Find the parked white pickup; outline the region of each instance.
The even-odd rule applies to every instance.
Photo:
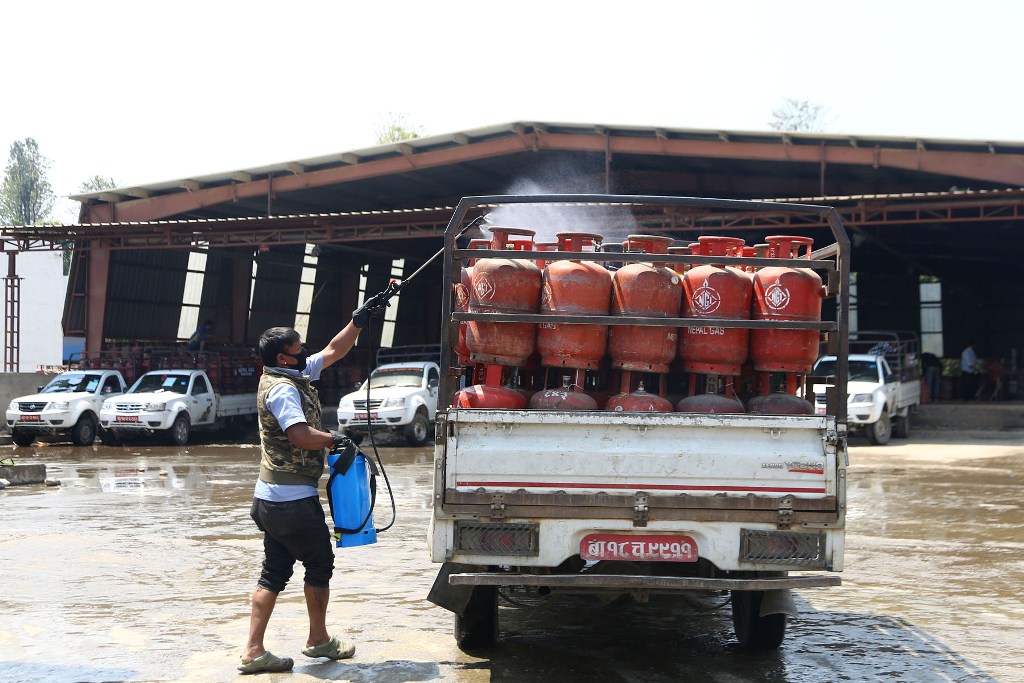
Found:
[[[255,393],[223,395],[216,392],[206,372],[198,369],[164,369],[146,373],[139,378],[125,395],[104,401],[100,414],[100,438],[109,445],[117,444],[122,436],[164,434],[176,445],[187,445],[192,430],[221,428],[231,421],[254,420],[257,410]]]
[[[75,446],[91,446],[95,440],[100,407],[105,399],[125,393],[125,380],[118,370],[75,370],[61,373],[40,389],[40,393],[16,398],[12,400],[6,412],[6,419],[16,446],[30,446],[38,437],[47,440],[70,439]]]

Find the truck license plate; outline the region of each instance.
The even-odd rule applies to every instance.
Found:
[[[589,560],[696,562],[698,558],[697,544],[691,537],[683,535],[642,535],[620,534],[592,534],[585,537],[580,544],[581,559]]]
[[[136,423],[139,421],[139,417],[135,415],[118,415],[114,418],[116,422],[131,422]]]
[[[19,421],[28,422],[40,422],[40,415],[20,415]]]
[[[355,419],[363,419],[363,420],[367,419],[367,415],[366,411],[361,413],[355,413]],[[369,413],[369,419],[378,419],[378,413],[374,412]]]

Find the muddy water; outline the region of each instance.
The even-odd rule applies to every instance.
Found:
[[[851,452],[846,570],[841,588],[800,591],[801,618],[791,624],[784,648],[772,654],[747,654],[733,648],[729,609],[721,597],[606,604],[587,597],[563,596],[542,600],[521,596],[502,608],[502,647],[476,657],[461,653],[451,640],[451,615],[423,600],[434,575],[424,540],[429,513],[431,454],[427,449],[394,448],[381,451],[398,503],[398,523],[373,546],[338,550],[329,622],[358,642],[357,657],[346,663],[318,663],[299,655],[307,622],[299,584],[283,592],[266,638],[270,650],[297,658],[294,673],[262,676],[261,681],[596,681],[1022,681],[1018,662],[1024,647],[1024,609],[1017,595],[1024,582],[1023,440],[1019,433],[994,440],[983,435],[953,434],[873,448],[856,443]],[[0,492],[4,532],[0,538],[0,681],[231,681],[247,628],[248,602],[261,558],[261,541],[247,514],[259,455],[254,446],[132,447],[122,449],[38,447],[33,458],[46,463],[61,487],[12,487]],[[390,521],[387,499],[378,502],[377,527]],[[25,456],[26,450],[4,447],[0,454]]]

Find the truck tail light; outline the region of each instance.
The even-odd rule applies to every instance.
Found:
[[[539,552],[539,525],[524,523],[489,523],[466,521],[457,521],[454,532],[454,550],[466,554],[478,554],[504,556],[537,556]]]
[[[772,531],[741,529],[740,562],[790,565],[812,568],[825,568],[828,564],[825,554],[825,533],[816,532]]]

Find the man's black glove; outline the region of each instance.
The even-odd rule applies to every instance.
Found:
[[[385,290],[371,297],[365,301],[363,305],[353,311],[352,318],[353,324],[358,328],[365,328],[372,316],[381,312],[390,305],[389,300],[397,291],[397,287],[395,283],[391,283]]]
[[[332,451],[343,451],[350,447],[355,447],[355,445],[351,438],[339,431],[331,431],[331,435],[333,439],[333,444]]]

